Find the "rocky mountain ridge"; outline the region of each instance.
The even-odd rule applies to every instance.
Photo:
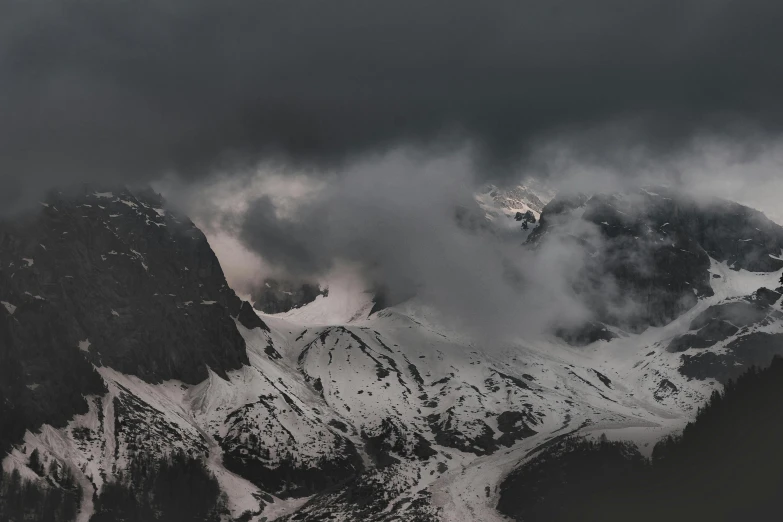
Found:
[[[696,305],[699,300],[713,295],[710,270],[711,260],[725,263],[732,269],[753,272],[773,272],[783,268],[783,228],[755,210],[736,203],[716,199],[705,201],[666,187],[650,187],[628,192],[588,196],[581,194],[555,197],[543,210],[540,222],[527,239],[527,244],[534,248],[551,239],[567,242],[584,256],[585,263],[577,277],[576,289],[589,308],[595,311],[594,320],[637,333],[647,327],[665,325]]]
[[[142,453],[165,454],[183,451],[204,461],[228,497],[228,520],[501,520],[496,510],[498,486],[509,472],[564,435],[601,435],[631,441],[648,454],[659,438],[682,427],[720,384],[726,368],[740,368],[757,360],[744,349],[761,334],[783,334],[781,299],[777,299],[777,231],[744,207],[729,215],[740,223],[689,217],[668,231],[672,218],[694,210],[690,204],[657,202],[661,192],[639,196],[650,208],[622,203],[624,195],[578,199],[577,205],[555,198],[531,229],[528,249],[561,233],[571,233],[574,220],[587,220],[592,235],[573,238],[619,253],[623,248],[653,256],[653,273],[661,275],[642,280],[667,293],[646,313],[644,327],[623,329],[607,321],[596,325],[613,334],[571,347],[557,336],[517,340],[498,346],[474,338],[443,322],[437,313],[415,298],[377,311],[366,296],[355,300],[358,309],[327,325],[308,314],[308,307],[328,308],[335,295],[322,296],[291,315],[258,315],[227,287],[214,255],[198,230],[152,195],[91,190],[72,201],[59,194],[28,220],[3,225],[0,279],[3,418],[15,418],[15,428],[6,432],[8,454],[3,460],[4,470],[19,469],[25,479],[42,479],[30,470],[30,454],[37,449],[46,463],[58,462],[71,468],[84,491],[78,520],[90,520],[92,494]],[[624,258],[601,268],[622,281]],[[666,308],[671,299],[690,292],[689,306]],[[672,273],[682,255],[696,258],[681,274]],[[783,350],[771,340],[758,350],[764,357]],[[644,288],[635,276],[626,279],[630,289]],[[692,219],[708,224],[698,229],[687,228]],[[649,245],[640,250],[637,236]]]

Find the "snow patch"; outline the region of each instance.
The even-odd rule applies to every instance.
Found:
[[[313,325],[331,325],[348,323],[358,319],[366,318],[373,306],[373,294],[367,291],[365,283],[352,272],[346,268],[341,267],[329,274],[322,283],[322,287],[328,287],[329,291],[327,296],[319,295],[314,301],[303,306],[278,315],[295,323]]]

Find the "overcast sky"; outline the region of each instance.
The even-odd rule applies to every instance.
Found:
[[[398,0],[391,2],[329,1],[215,0],[0,0],[0,171],[5,205],[39,186],[85,179],[147,181],[173,172],[187,180],[251,165],[261,158],[324,169],[367,154],[412,144],[429,148],[472,145],[483,162],[478,174],[496,178],[513,171],[511,160],[526,160],[541,142],[564,140],[594,161],[623,161],[630,147],[654,157],[689,147],[694,136],[715,135],[750,143],[780,134],[783,116],[778,94],[782,91],[783,3],[766,0],[515,0],[490,2]]]
[[[489,180],[503,184],[530,175],[578,190],[606,190],[642,179],[663,180],[707,193],[736,197],[774,214],[780,194],[783,70],[783,3],[767,0],[508,0],[396,1],[149,0],[0,0],[0,208],[7,213],[37,200],[44,189],[87,181],[129,185],[157,183],[213,232],[228,271],[258,273],[255,260],[262,255],[267,270],[296,274],[321,273],[342,257],[363,257],[369,269],[399,282],[418,270],[435,277],[426,262],[439,238],[452,238],[438,252],[455,256],[467,246],[446,224],[447,209],[466,201],[474,187]],[[397,270],[384,269],[380,259],[395,259]],[[454,266],[453,275],[464,279],[467,266]],[[401,244],[415,245],[402,256]],[[477,287],[496,284],[476,279]]]

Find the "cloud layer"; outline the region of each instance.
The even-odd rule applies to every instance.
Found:
[[[0,0],[0,213],[34,200],[44,188],[84,181],[133,184],[175,179],[166,194],[176,199],[180,190],[189,210],[232,255],[228,270],[250,286],[265,271],[313,278],[343,260],[359,263],[367,279],[403,293],[413,290],[461,318],[481,317],[504,325],[537,324],[550,312],[580,317],[585,311],[571,308],[569,277],[581,264],[564,244],[529,259],[513,242],[459,228],[454,207],[469,207],[478,181],[528,174],[550,176],[551,183],[585,191],[614,189],[620,183],[660,177],[720,192],[716,179],[753,178],[765,184],[778,178],[781,148],[783,72],[783,4],[766,0],[606,0],[498,1],[480,4],[472,0],[368,2],[351,1],[201,0]],[[275,169],[279,187],[256,187],[258,164]],[[217,178],[224,193],[200,192]],[[730,153],[702,155],[701,144]],[[546,294],[548,306],[526,304]]]
[[[207,190],[209,204],[205,208],[201,200],[185,202],[209,235],[216,238],[235,237],[252,252],[262,257],[267,273],[294,280],[323,280],[347,265],[364,281],[364,289],[384,288],[387,301],[393,304],[414,296],[422,303],[438,311],[440,318],[487,340],[544,331],[554,322],[572,324],[591,316],[574,293],[573,282],[584,262],[584,251],[568,240],[553,240],[535,251],[522,247],[525,236],[519,226],[489,226],[475,200],[474,163],[468,153],[434,156],[401,149],[357,163],[323,180],[313,191],[282,196],[281,177],[259,174],[258,191],[247,190],[237,203],[235,195],[222,184]],[[262,282],[242,276],[233,280],[245,294]]]
[[[783,88],[783,65],[778,55],[783,46],[783,4],[766,0],[695,0],[499,1],[479,4],[466,0],[445,3],[424,1],[362,2],[339,0],[316,2],[182,0],[98,1],[0,0],[0,204],[8,206],[39,187],[85,180],[145,182],[173,172],[188,180],[219,170],[234,170],[263,158],[322,168],[405,144],[426,148],[470,141],[484,161],[483,175],[501,176],[509,159],[524,159],[539,142],[567,135],[586,154],[601,158],[634,146],[656,153],[677,149],[699,134],[779,133],[783,120],[779,94]]]

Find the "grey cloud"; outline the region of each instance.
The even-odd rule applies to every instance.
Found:
[[[488,339],[545,331],[554,320],[568,324],[591,316],[574,292],[574,280],[584,263],[584,250],[568,241],[553,240],[534,252],[522,247],[523,236],[518,227],[507,229],[479,226],[484,219],[474,200],[472,163],[467,153],[423,158],[408,151],[397,151],[351,166],[298,209],[281,216],[267,195],[250,202],[248,210],[230,214],[216,225],[239,236],[244,243],[289,276],[306,279],[326,274],[343,260],[359,269],[369,288],[384,288],[391,303],[414,295],[438,312],[443,320]]]
[[[261,182],[241,193],[242,204],[224,204],[236,194],[234,177],[220,190],[195,191],[200,195],[212,193],[221,195],[187,206],[198,222],[215,234],[235,237],[263,258],[268,270],[278,277],[312,282],[346,261],[361,272],[369,288],[385,288],[391,303],[414,294],[463,328],[472,329],[481,338],[545,332],[552,327],[567,328],[589,319],[608,320],[612,324],[635,328],[650,317],[649,296],[628,292],[628,281],[615,281],[616,273],[641,281],[656,276],[656,253],[672,239],[654,233],[608,240],[593,222],[550,214],[546,241],[534,242],[537,248],[522,247],[523,235],[518,226],[488,226],[474,199],[475,165],[468,151],[438,156],[404,148],[354,163],[325,177],[297,180],[297,191],[282,186],[293,183],[293,176],[272,171],[273,182]],[[579,192],[625,192],[620,199],[634,226],[652,230],[651,219],[645,216],[646,198],[637,192],[639,183],[657,183],[668,170],[685,173],[676,189],[691,193],[695,187],[710,188],[693,193],[694,200],[708,202],[722,190],[711,181],[733,178],[741,183],[728,185],[729,190],[748,184],[740,175],[749,167],[727,147],[718,147],[723,154],[716,155],[712,143],[704,159],[692,155],[623,177],[613,170],[591,170],[566,157],[564,187]],[[779,146],[760,156],[754,178],[765,179],[780,165]],[[248,281],[248,293],[261,280]],[[265,180],[263,170],[256,175]]]
[[[783,119],[779,96],[783,84],[783,66],[777,56],[783,47],[783,4],[766,0],[640,0],[448,2],[401,0],[392,2],[231,0],[107,1],[87,0],[0,0],[0,204],[8,206],[41,186],[85,180],[145,182],[172,171],[189,180],[217,170],[238,169],[265,157],[322,168],[405,144],[429,147],[470,141],[481,154],[485,174],[499,177],[510,159],[524,159],[537,144],[562,135],[577,136],[582,151],[602,158],[612,149],[640,146],[654,154],[674,150],[698,133],[779,133]]]
[[[330,268],[333,260],[334,250],[322,242],[328,239],[327,221],[328,208],[321,202],[314,208],[308,207],[300,211],[300,215],[292,219],[282,219],[277,216],[277,209],[269,196],[262,196],[253,201],[247,213],[243,216],[244,222],[240,237],[248,247],[263,254],[266,260],[273,265],[283,266],[290,275],[304,276],[318,273]]]

